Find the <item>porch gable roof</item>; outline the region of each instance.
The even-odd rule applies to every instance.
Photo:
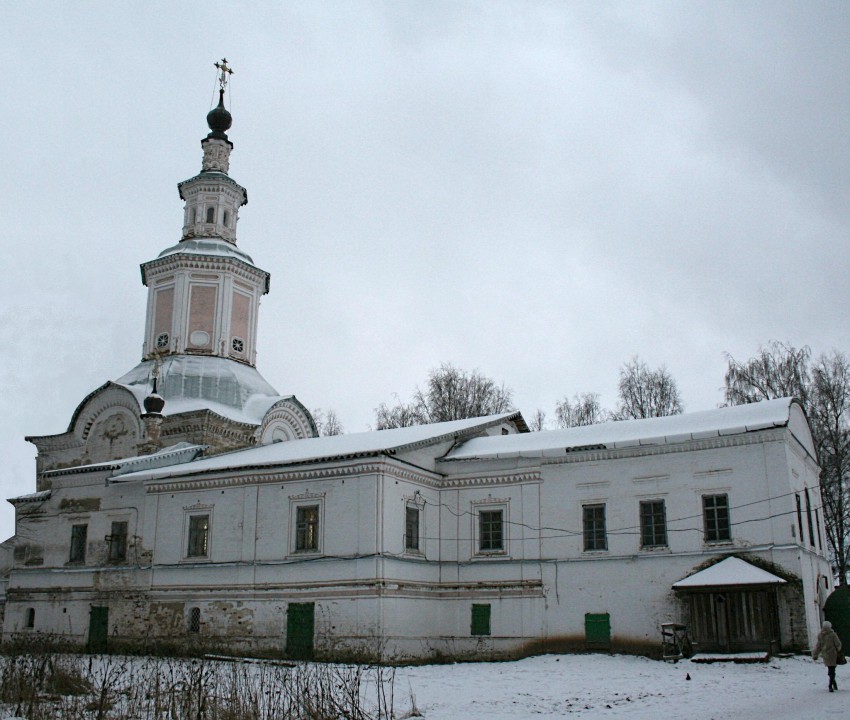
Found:
[[[736,557],[729,557],[672,585],[674,590],[683,590],[713,587],[733,587],[774,585],[785,584],[786,580]]]

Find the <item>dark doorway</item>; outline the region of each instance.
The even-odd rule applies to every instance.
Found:
[[[107,648],[108,632],[108,607],[91,606],[90,615],[88,641],[88,650],[91,652],[105,652]]]
[[[293,659],[311,659],[313,655],[314,624],[315,604],[311,603],[290,603],[287,608],[286,656]]]

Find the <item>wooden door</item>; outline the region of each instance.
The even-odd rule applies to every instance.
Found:
[[[286,654],[288,658],[299,659],[309,659],[313,657],[315,603],[290,603],[287,608]]]
[[[108,632],[108,607],[92,606],[90,609],[90,615],[88,639],[88,650],[91,652],[105,652],[107,648]]]

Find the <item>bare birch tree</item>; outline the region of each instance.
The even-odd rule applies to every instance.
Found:
[[[811,369],[812,381],[809,396],[810,404],[809,417],[821,467],[820,483],[826,532],[841,586],[847,584],[848,548],[850,541],[850,362],[844,353],[833,352],[829,355],[821,355]]]
[[[623,365],[620,371],[619,388],[619,404],[613,419],[621,420],[651,418],[679,414],[683,413],[683,407],[676,382],[664,366],[651,371],[646,364],[636,356],[632,360]]]
[[[824,524],[836,574],[841,585],[847,585],[848,551],[850,544],[850,361],[846,354],[835,351],[820,356],[812,363],[809,347],[796,348],[789,344],[771,341],[752,358],[742,363],[727,355],[728,365],[726,373],[725,399],[728,404],[733,405],[785,397],[796,397],[806,410],[820,466],[820,492],[823,505]]]
[[[528,424],[530,431],[537,432],[544,430],[546,425],[546,412],[539,408],[533,413]]]
[[[512,411],[512,390],[482,375],[478,370],[468,371],[459,369],[445,362],[431,371],[424,389],[417,387],[412,399],[408,404],[398,400],[394,406],[381,405],[376,408],[376,429],[383,429],[477,417]]]
[[[313,418],[320,436],[334,436],[344,434],[344,428],[335,410],[330,409],[326,412],[319,408],[312,410]]]
[[[567,397],[556,403],[556,420],[559,428],[565,428],[583,426],[601,423],[609,419],[611,414],[601,407],[599,393],[581,393],[573,396],[572,400]]]
[[[737,405],[771,399],[776,399],[784,397],[797,397],[806,407],[810,382],[809,364],[811,357],[811,350],[805,346],[798,349],[789,344],[771,340],[766,346],[760,347],[757,355],[742,363],[735,361],[733,357],[727,353],[727,367],[724,392],[726,404]]]
[[[375,429],[380,430],[394,428],[406,427],[423,424],[415,408],[412,403],[404,403],[396,396],[396,401],[395,405],[389,406],[384,403],[380,404],[375,410],[376,420],[376,425]]]

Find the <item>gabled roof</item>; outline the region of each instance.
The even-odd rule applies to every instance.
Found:
[[[785,580],[767,571],[761,569],[737,557],[728,557],[722,561],[673,584],[673,588],[678,590],[714,587],[729,587],[786,584]]]
[[[782,399],[671,416],[638,420],[612,421],[601,424],[502,437],[487,437],[471,439],[448,454],[446,460],[467,460],[481,458],[539,457],[559,457],[573,452],[673,444],[788,426],[810,454],[814,457],[814,450],[805,416],[798,402],[790,398]]]
[[[521,415],[517,412],[497,415],[394,429],[292,440],[221,454],[180,465],[128,474],[123,479],[155,479],[235,469],[270,467],[308,462],[371,456],[383,454],[392,455],[449,441],[461,441],[466,438],[486,431],[505,422],[518,422],[523,425]]]

